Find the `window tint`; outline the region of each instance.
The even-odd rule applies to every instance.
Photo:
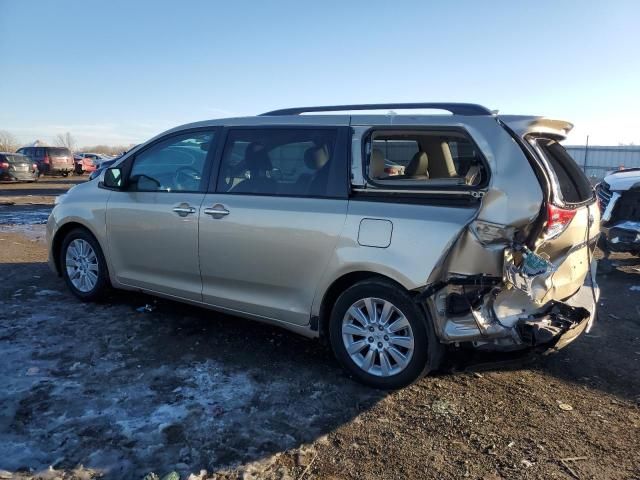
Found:
[[[50,147],[46,150],[48,150],[48,154],[51,156],[70,156],[71,154],[70,150],[68,148]]]
[[[472,142],[461,134],[454,133],[448,134],[429,132],[395,130],[374,132],[369,143],[366,168],[368,177],[375,184],[406,188],[423,188],[431,186],[445,187],[466,186],[476,186],[482,183],[487,175],[482,159],[474,147]]]
[[[564,148],[564,147],[554,140],[538,139],[537,143],[547,160],[557,180],[557,184],[563,201],[569,203],[580,203],[592,199],[594,195],[594,191],[587,177]]]
[[[214,132],[193,132],[185,134],[173,136],[136,155],[129,179],[130,189],[137,191],[189,191],[193,192],[204,191],[204,187],[202,179],[208,151],[213,149]]]
[[[232,130],[228,135],[223,155],[217,186],[217,192],[253,194],[302,196],[340,196],[344,189],[339,183],[339,179],[346,181],[346,166],[336,159],[337,155],[336,149],[337,131],[329,129],[252,129],[250,130]]]

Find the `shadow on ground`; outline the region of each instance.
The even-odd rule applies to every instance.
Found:
[[[69,295],[60,280],[51,277],[44,264],[0,264],[0,277],[14,276],[15,284],[1,287],[0,330],[0,379],[4,392],[0,405],[0,467],[9,470],[55,468],[71,469],[79,464],[109,472],[109,478],[142,477],[150,468],[165,472],[178,465],[190,471],[215,470],[228,465],[248,462],[309,442],[334,430],[383,398],[384,393],[367,389],[347,379],[325,347],[284,331],[238,318],[133,293],[117,292],[103,304],[82,304]],[[149,304],[152,311],[137,312],[138,308]]]
[[[176,469],[181,472],[214,471],[259,460],[322,438],[372,411],[391,394],[394,409],[423,418],[446,418],[444,400],[437,400],[425,411],[421,405],[451,390],[470,413],[477,408],[465,395],[492,408],[501,391],[526,397],[516,380],[519,370],[539,371],[543,380],[548,377],[634,400],[640,379],[629,358],[638,340],[637,294],[629,291],[639,275],[619,270],[608,276],[603,291],[603,312],[593,331],[554,356],[544,357],[518,354],[504,355],[458,352],[450,358],[446,371],[405,391],[390,394],[365,388],[346,378],[326,347],[277,328],[218,313],[131,292],[115,292],[101,304],[82,304],[70,295],[59,278],[52,276],[44,263],[0,264],[0,278],[11,278],[12,282],[0,284],[0,378],[4,391],[0,401],[0,468],[13,471],[54,467],[71,471],[78,463],[107,473],[107,478],[140,478],[149,471],[166,472]],[[466,372],[515,371],[515,377],[504,375],[475,378]],[[402,421],[403,438],[411,438],[412,425]],[[433,437],[420,437],[422,443],[445,441],[432,431]],[[399,405],[405,396],[413,399],[409,405]],[[512,411],[503,421],[515,418]]]

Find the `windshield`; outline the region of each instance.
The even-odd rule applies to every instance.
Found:
[[[10,163],[29,163],[30,161],[31,160],[27,157],[23,155],[5,155],[6,160]]]

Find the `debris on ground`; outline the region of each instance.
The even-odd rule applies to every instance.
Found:
[[[156,308],[156,306],[154,305],[148,304],[144,304],[146,305],[136,308],[136,311],[140,313],[148,313],[153,312]]]
[[[521,462],[521,463],[525,468],[529,468],[533,466],[534,464],[534,463],[526,459],[522,459]]]

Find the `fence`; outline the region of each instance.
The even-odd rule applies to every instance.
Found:
[[[622,167],[627,168],[640,167],[640,146],[564,146],[572,157],[583,169],[588,176],[600,179],[606,176],[607,172],[620,169]]]

